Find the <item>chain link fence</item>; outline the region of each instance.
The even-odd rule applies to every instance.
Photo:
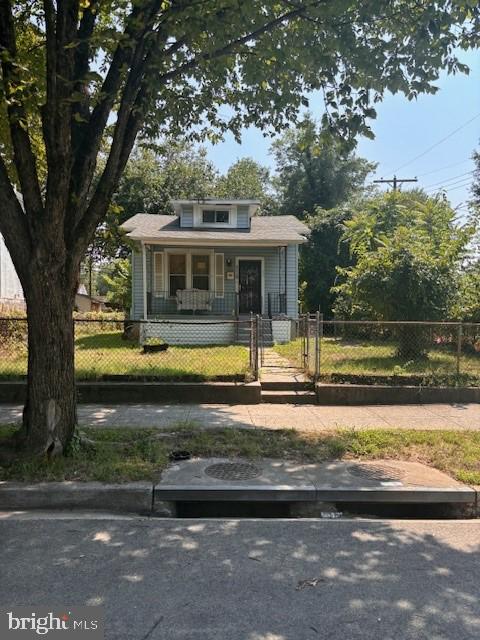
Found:
[[[462,385],[478,386],[480,382],[480,324],[469,323],[439,322],[324,321],[321,314],[301,316],[297,323],[296,338],[286,345],[275,346],[279,353],[284,356],[314,379],[333,382],[367,384]]]
[[[189,320],[133,321],[103,319],[74,320],[75,336],[75,367],[77,380],[102,380],[123,379],[173,381],[247,381],[258,378],[257,338],[255,320],[239,321],[203,321]],[[0,318],[0,379],[18,379],[26,376],[28,355],[28,324],[26,318]]]
[[[345,321],[324,321],[320,314],[302,316],[294,322],[293,339],[286,344],[274,344],[272,348],[315,380],[356,384],[394,384],[480,386],[480,324],[460,323]],[[242,381],[257,380],[265,349],[273,344],[270,321],[253,316],[248,320],[172,320],[126,321],[119,319],[75,319],[75,364],[77,380],[100,380],[119,379],[171,381]],[[0,379],[20,379],[27,374],[28,347],[27,342],[28,324],[26,318],[0,317]]]

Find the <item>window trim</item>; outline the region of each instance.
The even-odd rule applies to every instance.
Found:
[[[170,255],[168,256],[167,269],[166,287],[167,296],[170,298],[175,298],[177,294],[171,292],[171,277],[185,277],[185,289],[188,289],[188,261],[189,263],[188,255],[184,252],[177,252],[176,255],[185,255],[185,273],[172,273],[170,265]]]
[[[231,224],[230,220],[231,214],[230,208],[202,208],[201,213],[202,219],[201,221],[203,225],[208,225],[212,224],[216,226],[219,225],[230,225]],[[203,219],[206,213],[214,213],[214,218],[213,222],[207,222]],[[228,218],[226,222],[217,220],[217,214],[221,214],[226,213]]]
[[[206,291],[211,291],[211,286],[212,276],[211,272],[212,266],[212,260],[210,252],[199,253],[195,252],[190,252],[190,261],[191,275],[190,273],[191,281],[191,289],[195,288],[193,282],[195,277],[208,278],[208,289],[200,289]],[[194,273],[193,268],[193,256],[202,256],[208,258],[208,273],[206,274]]]
[[[214,249],[200,248],[174,248],[164,249],[164,253],[165,257],[164,262],[164,278],[169,286],[166,286],[166,294],[168,298],[175,299],[175,295],[170,295],[170,254],[181,254],[186,255],[186,289],[193,289],[192,280],[193,276],[192,271],[192,255],[203,255],[209,257],[209,292],[213,292],[215,284],[214,276]]]
[[[214,205],[198,204],[194,206],[193,223],[193,227],[228,228],[236,228],[237,224],[237,207],[228,205],[223,206],[221,205]],[[213,222],[207,223],[203,222],[203,211],[228,211],[229,219],[228,223]]]

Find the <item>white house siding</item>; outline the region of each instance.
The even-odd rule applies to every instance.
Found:
[[[24,299],[23,290],[12,261],[4,241],[3,236],[0,235],[0,302],[5,303],[23,303]]]
[[[225,277],[224,281],[225,297],[214,299],[212,313],[225,314],[225,308],[228,301],[233,302],[237,284],[237,258],[263,258],[264,271],[263,275],[264,287],[264,307],[263,312],[267,314],[267,300],[269,292],[276,294],[284,292],[285,274],[285,268],[283,258],[284,247],[227,247],[215,246],[214,252],[224,254],[224,269]],[[290,245],[286,248],[287,258],[287,315],[292,318],[298,318],[298,245]],[[132,304],[131,317],[140,320],[143,316],[143,268],[141,248],[137,247],[132,256],[133,273],[132,278]],[[151,266],[153,262],[152,257],[153,252],[178,247],[154,245],[147,247],[147,286],[150,314],[161,316],[166,301],[151,294],[153,288],[152,284],[153,274]],[[227,272],[235,272],[235,279],[227,279]],[[170,302],[170,306],[175,303]]]

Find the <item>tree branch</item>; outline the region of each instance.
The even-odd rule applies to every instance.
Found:
[[[47,160],[52,159],[53,161],[55,138],[54,133],[56,90],[56,82],[57,78],[56,67],[56,49],[55,42],[56,38],[55,19],[55,8],[52,0],[44,0],[44,9],[46,29],[46,102],[42,109],[42,121]]]
[[[144,49],[136,50],[135,62],[130,69],[118,114],[114,136],[106,166],[88,207],[84,213],[78,217],[72,238],[72,243],[81,238],[82,244],[88,243],[98,223],[101,218],[116,187],[121,170],[126,162],[141,124],[140,119],[141,106],[148,94],[149,76],[146,71],[155,67],[149,63],[157,52],[157,47],[153,47],[143,59],[138,53],[143,54]],[[174,77],[183,73],[203,61],[214,59],[233,52],[244,44],[270,31],[283,22],[292,20],[302,14],[309,7],[301,7],[285,13],[247,34],[214,51],[196,57],[187,63],[160,77],[163,84]],[[167,48],[166,53],[172,54],[184,44],[184,38]],[[310,8],[322,3],[321,1],[310,3]]]
[[[77,35],[79,43],[76,49],[75,56],[75,63],[74,76],[75,82],[74,91],[84,95],[84,100],[74,104],[72,123],[72,139],[74,155],[80,141],[82,129],[81,122],[88,119],[90,112],[88,104],[88,82],[84,81],[85,76],[89,70],[90,48],[90,40],[93,34],[96,21],[98,0],[92,0],[83,13]],[[78,120],[75,119],[75,114],[78,114]]]
[[[12,186],[3,158],[0,155],[0,230],[4,238],[6,245],[14,263],[16,270],[23,285],[26,283],[31,254],[31,244],[28,224],[25,214]]]
[[[26,112],[21,97],[21,80],[16,63],[17,54],[13,16],[10,2],[0,2],[0,50],[2,61],[2,71],[4,92],[7,103],[7,111],[10,133],[14,154],[14,161],[22,192],[27,215],[32,216],[40,214],[43,210],[43,205],[34,155],[32,149],[27,127],[28,127]]]
[[[49,135],[51,139],[50,152],[47,157],[48,171],[46,202],[46,207],[50,213],[51,223],[55,225],[55,233],[61,233],[65,211],[69,198],[69,188],[72,164],[71,116],[72,108],[71,98],[75,65],[74,60],[75,54],[72,45],[76,39],[79,8],[79,0],[64,0],[57,3],[57,9],[55,25],[55,51],[51,53],[55,67],[47,69],[48,76],[54,73],[56,77],[53,95],[48,96],[46,109],[48,113],[47,118],[50,128]],[[51,0],[45,0],[46,6],[51,5]],[[50,25],[50,34],[52,38],[53,25]],[[54,19],[52,14],[49,19]]]
[[[309,9],[323,4],[325,0],[319,0],[302,7],[298,7],[281,15],[251,32],[230,42],[217,50],[196,56],[186,63],[174,69],[160,77],[160,81],[164,84],[198,65],[198,63],[216,59],[235,52],[236,48],[253,40],[257,39],[262,35],[271,31],[280,24],[286,21],[288,22],[304,13]]]
[[[124,75],[124,67],[129,66],[145,45],[143,41],[159,11],[163,0],[151,0],[145,7],[135,4],[129,17],[122,39],[116,49],[110,66],[100,91],[102,98],[95,107],[87,123],[80,128],[78,139],[78,145],[76,150],[70,194],[78,213],[76,219],[82,216],[81,204],[84,203],[93,177],[98,153],[110,113],[117,98]],[[137,47],[131,47],[131,41],[139,43]]]

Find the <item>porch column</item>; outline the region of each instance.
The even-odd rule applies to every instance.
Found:
[[[147,296],[147,269],[146,252],[146,248],[144,243],[142,240],[142,270],[143,292],[143,319],[146,320],[148,319]]]

